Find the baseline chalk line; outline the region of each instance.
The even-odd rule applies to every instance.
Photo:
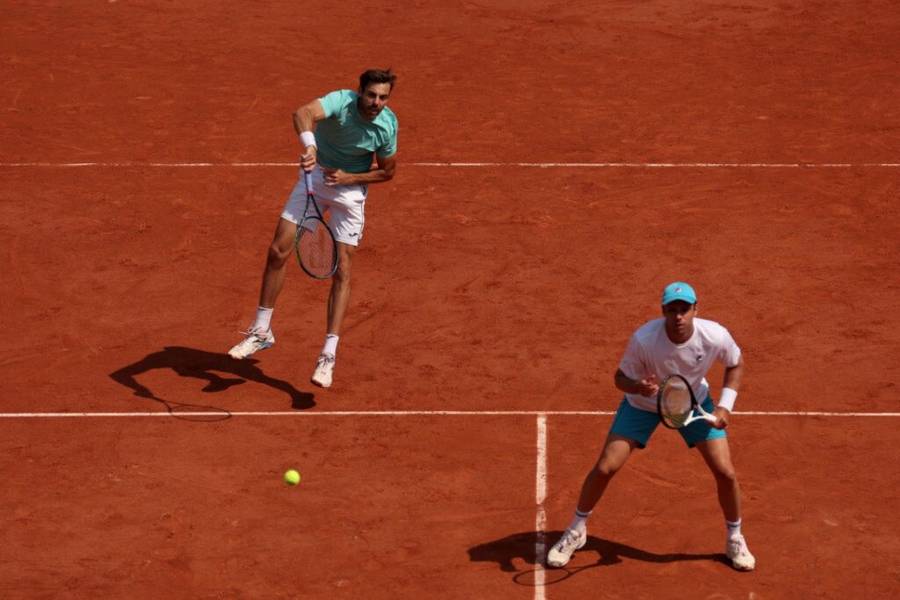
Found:
[[[229,415],[233,417],[318,417],[367,416],[380,417],[431,416],[613,416],[616,411],[579,411],[485,410],[478,411],[450,410],[314,411],[232,411],[222,408],[215,411],[178,411],[170,412],[165,410],[148,412],[12,412],[0,413],[0,418],[148,418],[162,417]],[[900,416],[900,412],[837,412],[815,411],[735,411],[735,416],[796,417],[896,418]]]
[[[421,162],[400,163],[405,166],[439,168],[561,168],[584,169],[844,169],[867,168],[900,168],[900,163],[888,162],[847,163],[837,162],[806,163],[802,162],[773,163],[757,162],[500,162],[455,162],[427,161]],[[241,168],[284,167],[299,168],[298,162],[148,162],[114,161],[110,162],[12,162],[0,163],[0,168],[57,168],[61,169],[74,168]]]

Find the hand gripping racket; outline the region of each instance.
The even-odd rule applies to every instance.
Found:
[[[665,378],[660,387],[657,396],[657,407],[660,420],[666,427],[676,429],[687,426],[695,421],[704,419],[712,423],[716,423],[716,417],[707,411],[697,402],[692,389],[687,380],[682,375],[674,374]]]
[[[333,234],[324,219],[315,199],[312,184],[312,175],[308,172],[304,172],[305,182],[307,193],[307,200],[303,217],[298,226],[295,241],[295,252],[300,265],[304,272],[315,279],[328,279],[334,274],[337,268],[337,247]]]

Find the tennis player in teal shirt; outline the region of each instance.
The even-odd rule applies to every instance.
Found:
[[[246,337],[228,352],[233,358],[242,359],[275,343],[271,320],[277,298],[283,286],[286,264],[292,250],[298,222],[302,219],[306,203],[305,171],[311,174],[317,202],[322,210],[330,213],[329,224],[338,246],[338,262],[327,304],[326,336],[311,379],[315,385],[326,388],[332,385],[338,342],[345,313],[349,302],[352,259],[363,237],[365,206],[369,184],[389,181],[395,175],[398,129],[398,117],[387,107],[397,76],[390,70],[370,69],[360,75],[358,91],[344,90],[333,91],[298,108],[293,117],[294,126],[304,150],[300,160],[301,170],[300,176],[283,210],[268,252],[255,319],[246,333]]]

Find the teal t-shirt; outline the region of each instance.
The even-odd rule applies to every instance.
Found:
[[[326,118],[318,123],[315,132],[317,147],[317,159],[325,167],[342,169],[347,172],[357,173],[370,171],[374,153],[383,158],[393,156],[397,150],[398,121],[395,115],[388,107],[384,108],[374,120],[368,121],[360,116],[356,105],[358,94],[350,90],[338,90],[330,93],[319,99],[324,111]]]

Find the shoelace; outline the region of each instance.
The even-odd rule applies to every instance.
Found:
[[[560,545],[560,550],[563,551],[567,550],[569,547],[573,547],[577,546],[579,536],[576,532],[569,530],[564,535],[562,539],[562,543]]]
[[[745,556],[750,553],[743,539],[741,538],[739,539],[729,540],[729,544],[733,554],[736,556]]]
[[[239,332],[246,337],[253,336],[261,340],[263,340],[266,332],[262,331],[253,330],[248,328],[248,329],[244,331]]]

